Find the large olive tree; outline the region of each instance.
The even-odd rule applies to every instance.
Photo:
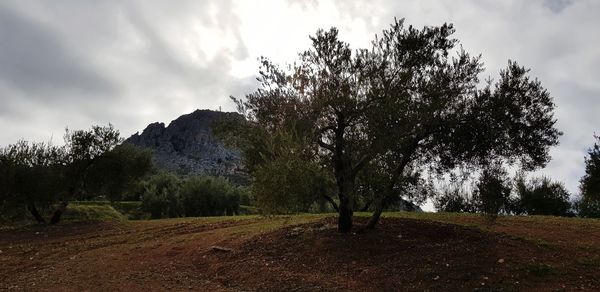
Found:
[[[311,154],[306,159],[318,162],[335,177],[339,215],[338,227],[341,232],[351,231],[353,214],[362,195],[357,186],[357,178],[375,170],[379,192],[369,194],[374,213],[367,227],[375,226],[385,205],[391,198],[405,194],[408,189],[421,181],[419,177],[425,173],[441,173],[459,166],[485,166],[492,161],[501,160],[530,169],[544,165],[549,160],[548,147],[557,144],[560,133],[554,126],[552,98],[539,82],[528,77],[528,70],[510,61],[497,82],[479,83],[479,76],[483,69],[480,57],[473,57],[457,46],[458,41],[450,37],[455,32],[451,24],[417,29],[411,26],[406,27],[403,20],[396,20],[389,28],[376,37],[371,48],[353,51],[348,44],[340,40],[338,30],[334,28],[328,31],[319,30],[312,38],[312,47],[299,55],[299,61],[282,68],[263,58],[259,78],[261,88],[242,99],[236,99],[239,108],[252,131],[264,137],[283,131],[289,131],[301,136],[304,143],[303,153]],[[255,139],[250,151],[244,151],[247,156],[260,157],[260,139]]]

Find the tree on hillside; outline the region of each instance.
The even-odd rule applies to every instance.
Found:
[[[38,223],[46,223],[38,208],[39,206],[48,207],[59,199],[64,189],[64,171],[66,160],[66,153],[64,147],[59,147],[44,143],[32,143],[22,140],[16,143],[0,148],[0,196],[4,202],[11,202],[11,205],[17,207],[24,205]]]
[[[507,213],[508,208],[510,201],[511,187],[510,187],[506,170],[499,165],[494,164],[489,167],[484,169],[478,181],[477,181],[473,196],[477,207],[481,213],[487,216],[490,220],[495,220],[498,214],[502,212]]]
[[[151,150],[143,149],[128,143],[124,143],[117,146],[113,149],[97,157],[95,162],[91,165],[86,176],[87,180],[85,191],[96,196],[103,196],[112,201],[118,201],[122,200],[125,193],[131,191],[134,187],[135,183],[151,171],[153,167]]]
[[[30,143],[23,140],[0,149],[0,181],[3,185],[0,189],[2,200],[10,201],[17,206],[24,205],[39,224],[46,222],[36,206],[40,205],[46,208],[58,202],[59,206],[54,212],[50,220],[51,224],[58,223],[70,200],[76,199],[81,200],[104,194],[108,191],[121,191],[124,186],[141,177],[151,167],[149,153],[126,146],[115,148],[120,143],[119,132],[110,125],[105,127],[94,126],[89,130],[67,131],[65,135],[65,145],[59,147],[44,143]]]
[[[571,208],[571,204],[569,200],[570,195],[562,183],[552,181],[551,179],[546,177],[540,178],[535,178],[527,182],[524,176],[520,175],[515,180],[516,197],[514,201],[513,212],[517,214],[540,215],[565,216],[572,215]]]
[[[475,202],[470,193],[467,192],[458,187],[447,186],[442,189],[441,193],[434,198],[434,204],[435,208],[438,212],[469,213],[474,213],[478,210]]]
[[[262,86],[244,99],[236,99],[239,109],[252,129],[263,137],[269,136],[279,131],[295,132],[303,139],[302,151],[309,154],[309,158],[325,168],[335,178],[339,214],[338,227],[341,232],[351,231],[353,214],[363,195],[358,191],[357,180],[367,167],[377,169],[381,191],[372,198],[373,215],[367,227],[374,227],[387,202],[405,194],[407,189],[421,182],[417,178],[433,173],[441,173],[459,166],[484,166],[495,160],[502,159],[509,163],[519,163],[530,170],[549,161],[548,148],[557,144],[560,133],[554,126],[552,98],[539,82],[528,77],[528,70],[511,61],[496,83],[489,82],[480,89],[478,76],[483,70],[479,57],[472,57],[462,49],[456,50],[457,41],[450,37],[454,32],[452,25],[419,29],[404,25],[404,20],[397,20],[374,41],[372,49],[352,51],[347,43],[340,40],[337,28],[326,31],[320,30],[312,38],[312,48],[300,54],[297,62],[282,69],[265,58],[262,62],[259,80]],[[244,151],[245,155],[262,158],[260,151]],[[256,138],[253,145],[245,149],[259,149],[261,141]]]
[[[581,178],[580,183],[581,199],[578,203],[579,215],[586,217],[600,217],[600,136],[595,136],[596,142],[588,151],[588,157],[585,158],[585,175]]]

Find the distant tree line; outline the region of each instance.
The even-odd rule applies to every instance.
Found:
[[[446,212],[463,212],[488,214],[492,218],[499,214],[514,215],[542,215],[565,216],[575,216],[574,207],[569,199],[570,195],[562,183],[557,182],[545,177],[526,180],[522,173],[513,179],[509,179],[505,172],[500,170],[484,171],[471,188],[470,192],[459,186],[446,186],[434,199],[434,204],[437,211]]]
[[[585,160],[585,174],[580,181],[580,197],[571,201],[571,195],[561,182],[553,181],[549,177],[534,178],[527,180],[522,172],[517,174],[515,178],[509,179],[506,171],[500,165],[494,165],[481,173],[480,177],[471,188],[472,192],[466,191],[462,185],[446,186],[436,196],[434,200],[436,209],[445,212],[478,212],[492,216],[499,214],[528,215],[577,216],[595,218],[600,218],[600,137],[595,137],[597,141],[588,151],[588,155]]]
[[[180,177],[174,174],[162,172],[154,175],[141,182],[138,187],[137,193],[142,202],[142,210],[150,214],[152,219],[164,218],[207,216],[240,215],[240,203],[249,204],[249,196],[244,188],[232,184],[226,179],[219,177],[202,176]]]

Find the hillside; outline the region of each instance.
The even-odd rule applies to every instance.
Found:
[[[241,161],[239,152],[224,145],[213,135],[212,125],[220,120],[238,115],[234,113],[229,113],[206,110],[197,110],[189,114],[183,115],[174,120],[167,126],[163,123],[156,122],[149,125],[140,133],[135,134],[128,138],[125,142],[153,150],[156,163],[158,167],[183,174],[205,174],[227,176],[238,174]]]
[[[419,291],[428,290],[451,291],[527,291],[598,290],[600,286],[600,221],[552,217],[502,217],[491,227],[477,214],[387,213],[377,230],[358,234],[340,234],[335,229],[335,219],[329,215],[306,215],[263,218],[254,216],[221,218],[189,218],[147,221],[82,223],[48,227],[36,226],[9,231],[0,231],[0,289],[79,291],[83,290],[122,291],[194,290],[201,291]]]

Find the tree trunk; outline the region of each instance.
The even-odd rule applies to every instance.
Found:
[[[365,227],[367,229],[374,229],[374,228],[377,224],[378,223],[383,210],[383,202],[381,201],[379,201],[376,205],[375,209],[373,213],[370,218]]]
[[[343,233],[347,233],[351,231],[353,224],[353,210],[351,201],[346,194],[345,196],[340,196],[339,212],[338,225],[338,230]]]
[[[68,202],[62,202],[60,206],[54,213],[50,221],[50,224],[55,224],[59,223],[62,215],[66,209],[68,205]]]
[[[39,224],[46,223],[46,221],[41,215],[35,206],[35,204],[34,203],[30,203],[28,206],[28,209],[31,214],[34,218]]]

